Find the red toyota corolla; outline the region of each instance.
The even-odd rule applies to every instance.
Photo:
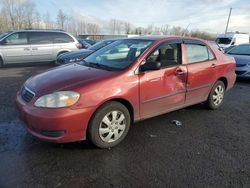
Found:
[[[80,63],[58,67],[28,79],[17,94],[16,103],[20,118],[29,132],[36,137],[47,141],[59,143],[89,139],[98,147],[105,148],[114,146],[121,142],[128,133],[131,123],[205,101],[210,109],[216,109],[221,106],[226,91],[233,87],[235,80],[235,60],[224,55],[205,41],[199,39],[182,37],[157,37],[151,36],[120,40],[91,54]]]

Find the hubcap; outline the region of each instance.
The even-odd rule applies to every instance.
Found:
[[[213,97],[213,101],[215,105],[219,105],[222,101],[224,96],[224,88],[220,85],[218,85],[215,89],[214,93],[212,97]]]
[[[119,139],[122,135],[126,127],[126,121],[125,117],[123,113],[119,111],[112,111],[105,115],[100,124],[99,129],[99,135],[101,139],[105,142],[111,143]]]

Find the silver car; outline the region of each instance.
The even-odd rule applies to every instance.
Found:
[[[19,31],[15,31],[4,34],[0,36],[0,66],[5,65],[3,64],[14,63],[38,62],[55,61],[57,57],[63,53],[78,50],[80,46],[79,42],[71,35],[63,31],[55,30],[23,30]]]

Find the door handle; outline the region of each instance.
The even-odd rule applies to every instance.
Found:
[[[28,48],[24,48],[24,51],[29,51],[31,49],[27,47]]]
[[[155,78],[148,80],[151,82],[156,82],[161,80],[161,77],[157,77],[159,78]]]
[[[175,74],[178,75],[182,75],[186,73],[181,69],[176,69]]]
[[[210,66],[213,68],[217,67],[216,66],[216,64],[214,63]]]
[[[33,47],[32,50],[38,50],[38,48],[37,47]]]

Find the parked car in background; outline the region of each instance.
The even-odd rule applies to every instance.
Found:
[[[218,45],[224,49],[229,47],[233,45],[237,45],[247,43],[249,43],[249,34],[236,32],[229,32],[225,34],[221,34],[219,35],[218,36],[215,41],[219,44]]]
[[[214,48],[206,41],[198,39],[182,37],[158,37],[150,36],[119,40],[91,54],[81,62],[58,67],[32,77],[26,81],[16,96],[16,105],[19,113],[19,117],[28,131],[33,135],[43,140],[59,143],[89,139],[97,146],[103,148],[113,147],[121,142],[126,136],[132,123],[205,101],[210,109],[218,109],[222,104],[225,92],[234,86],[235,78],[235,63],[234,58],[228,57]]]
[[[90,54],[112,43],[113,42],[117,41],[119,39],[108,39],[106,40],[105,40],[98,42],[92,46],[87,49],[81,49],[77,51],[71,52],[66,53],[59,56],[58,57],[56,61],[57,66],[58,65],[62,65],[64,64],[77,62],[81,61]]]
[[[87,39],[82,39],[86,41],[85,42],[89,43],[91,46],[95,44],[97,42],[95,40]]]
[[[86,49],[90,47],[92,45],[86,42],[86,41],[82,39],[78,39],[79,43],[81,44],[81,48]]]
[[[0,66],[11,63],[21,63],[36,62],[40,62],[55,61],[58,56],[66,52],[78,50],[80,46],[79,42],[71,35],[63,31],[55,30],[21,30],[17,31],[13,31],[8,33],[0,39]]]
[[[237,45],[232,45],[224,49],[225,54],[226,53],[235,47]]]
[[[218,45],[215,41],[209,41],[212,45],[213,46],[224,53],[224,52],[223,48]]]
[[[238,77],[246,78],[250,78],[250,44],[242,44],[237,46],[236,46],[227,52],[227,54],[235,58],[236,64],[236,73]]]

